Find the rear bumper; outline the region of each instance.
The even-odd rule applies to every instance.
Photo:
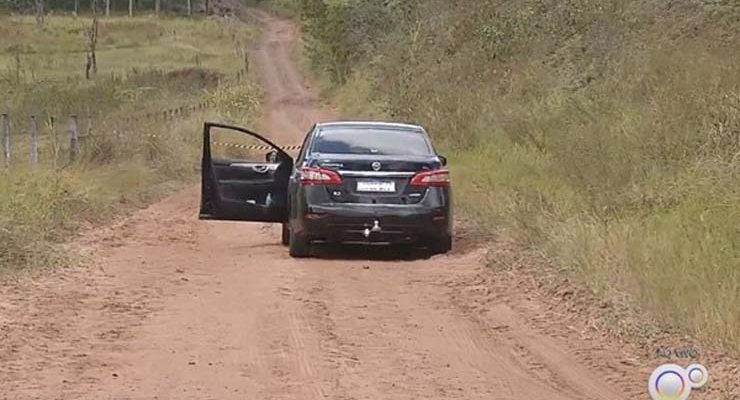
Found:
[[[432,241],[449,236],[451,231],[450,211],[448,207],[437,208],[414,206],[369,205],[351,205],[333,204],[322,206],[314,205],[308,207],[308,213],[303,216],[303,233],[312,241],[335,243],[389,244],[409,244]]]

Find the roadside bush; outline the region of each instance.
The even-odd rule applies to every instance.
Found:
[[[372,57],[385,33],[393,31],[404,21],[410,21],[417,0],[351,0],[345,1],[299,0],[299,5],[304,33],[305,53],[315,72],[325,73],[332,82],[341,84],[345,82],[353,66]]]

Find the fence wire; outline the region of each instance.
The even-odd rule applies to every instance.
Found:
[[[13,119],[9,114],[0,114],[0,142],[2,142],[4,163],[6,167],[27,159],[32,168],[49,159],[54,163],[66,157],[70,162],[74,162],[80,155],[85,144],[99,138],[113,137],[122,142],[140,141],[146,138],[176,140],[200,145],[202,138],[198,136],[174,136],[148,132],[139,126],[144,121],[174,122],[188,117],[197,112],[207,112],[210,103],[204,101],[200,103],[135,114],[109,122],[105,120],[99,120],[91,116],[72,115],[61,119],[51,115],[42,121],[35,115]],[[236,149],[263,150],[272,149],[267,145],[250,145],[218,141],[212,141],[213,146]],[[279,147],[286,151],[299,151],[301,146],[290,145]]]

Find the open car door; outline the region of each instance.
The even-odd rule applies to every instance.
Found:
[[[202,161],[202,186],[200,219],[211,220],[270,222],[286,222],[288,215],[288,206],[287,201],[288,183],[293,167],[293,160],[287,153],[265,138],[244,128],[215,123],[204,123],[204,143]],[[233,139],[228,142],[214,140],[215,133],[224,134]],[[220,150],[214,154],[215,147]]]

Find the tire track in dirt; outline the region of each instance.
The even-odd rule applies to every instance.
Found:
[[[540,330],[529,322],[540,316],[539,310],[512,306],[501,296],[517,287],[500,287],[499,297],[488,295],[491,286],[478,278],[497,280],[481,265],[482,251],[474,250],[426,259],[400,258],[375,249],[354,249],[318,259],[293,260],[279,243],[280,228],[271,225],[197,221],[198,188],[188,188],[114,226],[92,232],[74,244],[94,256],[95,266],[70,268],[4,282],[0,289],[0,383],[0,399],[359,399],[478,399],[623,400],[643,386],[641,374],[584,364],[582,360],[604,352],[575,352],[582,346],[595,346],[592,342],[565,341],[553,336],[568,332]],[[281,144],[296,144],[314,121],[329,119],[290,58],[298,32],[292,23],[258,12],[257,17],[265,26],[263,37],[251,55],[266,93],[263,129]],[[629,389],[606,381],[633,382]]]

